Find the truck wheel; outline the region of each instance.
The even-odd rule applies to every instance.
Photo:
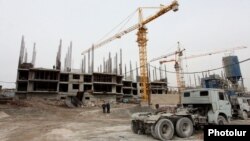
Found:
[[[155,132],[157,136],[158,139],[163,140],[169,140],[173,137],[174,133],[174,127],[172,122],[168,119],[162,119],[158,121],[155,127]]]
[[[176,126],[176,132],[179,137],[183,138],[190,137],[193,133],[194,128],[193,125],[192,121],[188,118],[186,117],[182,117],[184,118],[181,118],[177,121]]]
[[[138,134],[139,130],[139,128],[136,123],[135,121],[131,121],[131,131],[132,129],[133,133]]]
[[[217,121],[218,126],[219,125],[223,125],[227,124],[227,121],[223,116],[219,115]]]
[[[242,118],[243,120],[247,120],[248,119],[248,115],[246,111],[243,111],[242,114]]]
[[[152,138],[158,139],[158,138],[155,132],[155,125],[151,125],[151,131],[150,131],[152,136],[154,137]]]

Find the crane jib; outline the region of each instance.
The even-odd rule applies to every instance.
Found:
[[[140,23],[134,25],[123,31],[118,33],[111,37],[103,41],[96,44],[94,44],[94,49],[96,49],[116,39],[119,39],[124,35],[147,24],[148,23],[161,16],[171,10],[176,11],[178,10],[178,5],[179,5],[177,1],[173,1],[169,6],[166,6],[162,8],[155,14],[149,17],[145,20]],[[83,55],[93,49],[92,48],[91,46],[90,48],[82,52],[82,56]]]

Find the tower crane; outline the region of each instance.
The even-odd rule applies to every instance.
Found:
[[[140,69],[140,73],[141,79],[140,77],[140,82],[142,85],[142,98],[144,101],[148,101],[149,96],[148,83],[147,61],[147,51],[146,47],[147,43],[147,36],[146,38],[147,32],[147,28],[144,26],[147,24],[163,15],[168,12],[172,10],[175,12],[178,11],[178,2],[175,0],[169,5],[167,6],[161,6],[159,11],[158,11],[153,15],[145,19],[142,18],[142,8],[138,8],[139,18],[139,23],[136,24],[130,27],[125,30],[115,34],[115,35],[112,36],[93,45],[93,46],[82,52],[82,55],[90,51],[101,47],[117,39],[119,39],[123,36],[137,29],[138,29],[137,36],[137,42],[139,47],[139,51]]]
[[[206,56],[217,54],[225,52],[231,52],[235,50],[245,49],[247,48],[246,46],[242,46],[226,49],[219,50],[205,53],[194,55],[189,56],[185,57],[182,57],[183,52],[185,49],[180,50],[179,43],[178,41],[178,47],[176,52],[174,53],[176,54],[172,54],[162,57],[165,58],[174,55],[175,55],[175,59],[163,60],[160,61],[160,65],[161,64],[169,62],[175,62],[176,77],[177,81],[177,85],[179,93],[180,93],[184,90],[185,86],[184,78],[182,70],[182,59],[189,59],[201,57]],[[152,60],[154,61],[162,59],[163,58],[157,57],[159,58]]]
[[[178,50],[164,55],[151,59],[150,62],[152,62],[165,58],[167,58],[171,56],[175,55],[185,50],[186,49],[181,49],[183,50]],[[178,44],[179,44],[179,43],[178,42]]]
[[[181,49],[180,47],[180,43],[178,42],[177,41],[178,47],[177,45],[177,50],[171,53],[164,55],[162,55],[162,56],[151,59],[150,62],[153,62],[159,60],[163,58],[168,58],[172,56],[175,56],[175,59],[167,60],[164,61],[166,62],[161,62],[160,60],[160,65],[167,62],[175,62],[175,66],[174,66],[176,73],[177,84],[178,88],[178,92],[181,93],[185,87],[185,83],[184,79],[183,70],[181,66],[182,66],[182,61],[183,51],[185,51],[185,49]]]

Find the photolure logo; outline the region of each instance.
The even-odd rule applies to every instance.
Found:
[[[236,140],[245,141],[249,141],[250,135],[250,125],[206,125],[204,128],[204,141],[219,140]]]
[[[247,131],[239,131],[236,129],[233,131],[225,130],[227,131],[219,131],[215,129],[208,129],[208,136],[245,136]]]

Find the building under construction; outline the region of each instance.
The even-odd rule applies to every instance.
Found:
[[[130,62],[130,67],[128,72],[125,64],[124,67],[125,72],[123,72],[122,55],[122,50],[120,50],[119,57],[117,52],[113,58],[109,52],[108,59],[103,58],[103,64],[99,64],[97,72],[94,69],[94,50],[90,50],[87,55],[83,57],[81,67],[80,69],[73,69],[71,64],[72,60],[72,43],[70,43],[64,62],[64,68],[61,67],[61,58],[62,40],[60,42],[56,58],[56,62],[52,69],[44,68],[35,68],[36,53],[36,49],[35,44],[33,50],[32,61],[28,63],[27,58],[28,54],[25,50],[25,45],[24,36],[22,38],[17,75],[16,90],[16,95],[20,98],[25,98],[29,96],[33,96],[37,95],[42,96],[49,96],[61,98],[64,98],[68,96],[74,96],[80,92],[84,94],[84,100],[94,102],[102,100],[117,101],[122,101],[126,102],[132,99],[137,99],[141,97],[142,90],[140,81],[140,77],[138,71],[138,67],[136,64],[136,69],[132,69],[132,62]],[[150,87],[151,94],[167,94],[167,78],[159,70],[160,76],[157,80],[157,72],[155,68],[152,74],[153,79],[150,83],[149,87]],[[136,74],[134,79],[134,70]]]

